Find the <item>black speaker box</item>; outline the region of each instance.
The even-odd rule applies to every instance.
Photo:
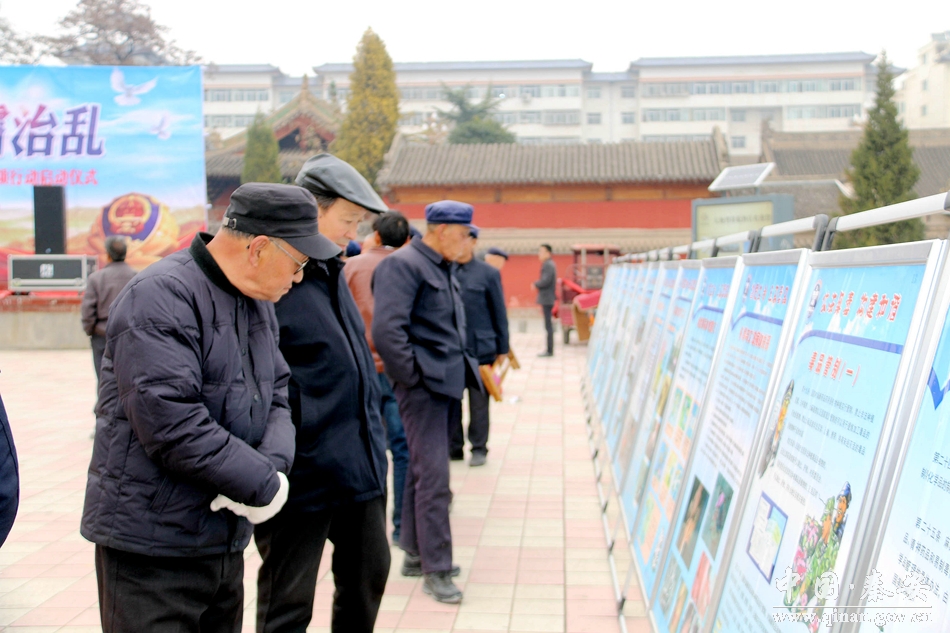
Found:
[[[66,222],[65,195],[65,188],[58,186],[34,186],[34,219],[35,251],[36,255],[61,254],[66,254],[67,227]]]

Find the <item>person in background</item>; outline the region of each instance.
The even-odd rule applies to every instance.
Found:
[[[393,460],[393,488],[394,506],[392,516],[394,529],[392,542],[399,543],[404,488],[409,459],[409,454],[405,434],[391,382],[384,372],[384,366],[373,343],[371,331],[374,308],[372,285],[373,274],[381,261],[406,243],[409,235],[409,223],[399,211],[391,211],[378,216],[373,224],[373,243],[378,244],[346,262],[343,272],[366,327],[366,338],[373,356],[382,393],[381,412],[386,424],[388,446]]]
[[[461,571],[454,565],[449,512],[450,502],[448,440],[451,406],[462,397],[465,387],[481,388],[476,361],[465,353],[465,315],[453,270],[455,261],[462,255],[472,227],[473,206],[445,199],[426,206],[427,233],[421,238],[417,237],[378,264],[373,279],[375,304],[371,334],[394,388],[409,447],[410,466],[404,495],[400,545],[405,552],[402,574],[408,576],[425,575],[423,591],[442,603],[460,603],[463,594],[451,579]]]
[[[556,298],[555,292],[556,280],[556,268],[552,258],[552,247],[548,244],[541,244],[538,250],[538,258],[542,262],[540,279],[532,283],[532,287],[537,291],[537,298],[536,303],[541,306],[546,332],[546,351],[537,355],[541,357],[552,357],[554,350],[554,341],[552,313]]]
[[[88,278],[81,305],[81,316],[83,329],[90,338],[97,383],[100,379],[102,358],[106,343],[106,327],[111,306],[120,292],[137,273],[125,261],[128,248],[124,237],[111,236],[106,238],[104,245],[106,253],[110,261],[103,269],[93,272]]]
[[[284,509],[271,520],[255,527],[255,541],[263,561],[258,574],[257,633],[303,632],[311,621],[319,567],[327,540],[333,543],[332,568],[335,587],[331,631],[355,633],[372,632],[390,569],[390,551],[386,531],[386,430],[380,417],[381,392],[374,361],[365,336],[365,325],[342,272],[341,249],[347,246],[367,212],[382,213],[387,207],[368,183],[351,165],[329,154],[318,154],[305,162],[295,182],[314,195],[319,211],[317,228],[323,237],[337,246],[309,262],[302,281],[276,305],[280,349],[290,368],[289,402],[297,434],[293,468],[290,473],[290,496]]]
[[[498,270],[474,257],[478,234],[478,229],[472,229],[461,257],[457,260],[458,266],[456,274],[459,281],[466,318],[466,351],[481,365],[491,365],[498,359],[508,354],[509,348],[508,322],[501,279]],[[485,465],[488,451],[487,444],[489,432],[489,395],[486,390],[469,387],[468,392],[470,418],[468,430],[468,438],[471,445],[470,467]],[[453,417],[450,429],[450,460],[462,460],[464,444],[461,401],[457,401],[453,408]]]
[[[491,247],[485,254],[484,261],[500,272],[506,264],[509,257],[508,252],[496,247]]]
[[[4,543],[12,528],[18,510],[19,494],[19,479],[17,455],[9,422],[3,402],[0,397],[0,547]]]
[[[156,631],[240,632],[244,601],[244,551],[252,534],[252,523],[263,522],[278,512],[287,499],[295,433],[286,394],[290,371],[277,346],[278,329],[273,306],[300,279],[309,257],[319,257],[336,248],[317,234],[317,208],[312,195],[296,186],[247,182],[232,193],[221,230],[214,236],[199,232],[189,248],[165,257],[138,274],[121,293],[110,311],[97,410],[97,423],[80,531],[94,546],[101,624],[104,633]]]

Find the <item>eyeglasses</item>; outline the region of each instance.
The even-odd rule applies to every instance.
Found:
[[[268,238],[270,242],[274,244],[277,248],[285,254],[299,266],[294,272],[294,277],[303,270],[309,262],[309,257],[302,262],[301,262],[294,257],[291,253],[281,246],[278,242],[271,238]]]

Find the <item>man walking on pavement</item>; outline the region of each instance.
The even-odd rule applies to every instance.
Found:
[[[319,234],[336,245],[309,261],[302,281],[276,305],[280,349],[290,367],[289,403],[297,431],[294,464],[289,476],[290,496],[284,509],[273,519],[256,527],[255,540],[263,561],[258,576],[257,633],[303,632],[311,621],[319,567],[327,539],[334,544],[332,567],[335,589],[331,630],[338,633],[372,632],[390,568],[390,552],[386,532],[386,431],[380,416],[381,391],[373,358],[366,339],[363,321],[342,272],[341,249],[356,237],[356,228],[367,212],[381,213],[387,207],[364,178],[351,165],[329,154],[319,154],[306,161],[295,182],[317,198]]]
[[[324,257],[336,247],[317,234],[317,209],[313,196],[299,187],[277,184],[247,183],[233,192],[222,228],[214,237],[201,232],[189,247],[147,267],[119,295],[109,314],[93,453],[89,469],[81,528],[82,535],[94,543],[101,623],[104,633],[239,632],[242,627],[244,556],[253,526],[275,515],[287,499],[295,434],[287,399],[288,367],[277,346],[278,329],[273,306],[300,279],[308,257]]]
[[[459,603],[463,595],[451,579],[460,570],[452,562],[452,543],[448,508],[450,503],[448,437],[451,406],[462,398],[465,387],[480,388],[477,365],[465,352],[465,317],[452,264],[461,256],[472,227],[473,206],[460,202],[444,200],[426,206],[427,231],[422,238],[416,237],[405,247],[385,258],[377,267],[373,280],[375,303],[372,334],[387,374],[395,383],[394,389],[409,446],[410,466],[404,495],[400,545],[406,553],[402,573],[408,576],[425,575],[423,590],[440,602]]]
[[[498,359],[508,354],[509,348],[508,322],[500,274],[496,268],[474,257],[479,229],[472,229],[462,256],[456,261],[459,265],[456,274],[459,281],[466,318],[466,351],[481,365],[491,365]],[[471,445],[470,466],[475,467],[485,465],[488,450],[487,445],[489,430],[489,405],[490,397],[486,390],[468,388],[470,418],[468,430],[468,438]],[[464,438],[463,434],[461,400],[453,408],[450,442],[450,460],[463,460]]]
[[[552,258],[552,247],[548,244],[541,244],[538,250],[538,256],[542,264],[540,278],[531,284],[537,291],[537,298],[536,303],[541,306],[546,332],[547,350],[537,355],[541,357],[552,357],[554,350],[554,339],[552,313],[555,302],[556,268]]]
[[[106,327],[111,306],[120,292],[137,273],[126,262],[127,247],[125,239],[117,236],[106,237],[104,245],[106,253],[111,262],[102,269],[95,271],[89,276],[81,305],[82,328],[90,338],[97,383],[100,379],[102,358],[106,342]]]
[[[373,342],[371,332],[374,307],[372,288],[373,275],[378,264],[397,249],[405,245],[409,236],[409,222],[399,211],[390,211],[379,216],[374,220],[372,238],[363,243],[376,244],[359,255],[348,260],[344,266],[343,271],[366,328],[366,338],[373,356],[382,393],[381,410],[386,426],[388,446],[393,459],[393,487],[394,507],[392,517],[394,527],[393,542],[398,544],[400,537],[401,517],[406,475],[408,469],[409,455],[405,434],[391,382],[384,372],[384,367]]]

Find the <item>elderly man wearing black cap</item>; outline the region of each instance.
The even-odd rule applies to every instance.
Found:
[[[472,226],[472,205],[446,200],[426,206],[427,233],[378,263],[373,280],[375,304],[372,335],[387,374],[393,381],[410,453],[410,466],[404,494],[400,545],[406,553],[402,573],[407,576],[425,575],[423,590],[441,602],[456,603],[461,601],[462,593],[450,579],[460,571],[453,563],[448,507],[450,502],[448,436],[452,408],[461,398],[466,387],[481,388],[476,361],[465,353],[465,314],[453,269],[455,261],[463,255]]]
[[[289,399],[297,436],[288,503],[277,516],[255,528],[255,540],[263,560],[258,577],[258,633],[304,631],[311,620],[316,583],[324,546],[328,539],[334,544],[332,570],[336,586],[331,630],[350,633],[372,632],[390,568],[390,554],[386,531],[386,429],[380,416],[381,389],[372,355],[366,340],[363,320],[342,272],[341,250],[355,237],[357,226],[367,212],[385,212],[387,206],[351,165],[327,153],[308,159],[297,178],[297,184],[314,194],[319,208],[318,231],[338,246],[310,260],[301,282],[276,305],[281,350],[290,367]]]
[[[500,272],[506,264],[509,257],[507,252],[497,247],[490,247],[484,256],[484,261],[491,266]]]
[[[509,340],[507,314],[500,273],[490,265],[474,257],[478,236],[478,229],[472,229],[462,256],[456,261],[459,265],[456,273],[459,281],[466,318],[466,350],[481,365],[490,365],[509,352]],[[468,388],[469,414],[468,438],[471,445],[470,466],[475,467],[485,465],[488,451],[487,444],[489,432],[489,394],[483,390]],[[450,432],[450,460],[462,460],[464,444],[461,401],[453,407],[453,416]]]
[[[217,236],[199,234],[188,249],[169,256],[137,275],[122,291],[109,311],[94,443],[81,526],[81,535],[94,542],[102,629],[106,632],[177,631],[240,631],[242,625],[244,554],[254,524],[268,520],[287,500],[295,434],[286,392],[290,371],[277,346],[278,327],[272,305],[300,281],[308,258],[324,258],[338,249],[317,233],[317,206],[311,193],[289,185],[250,183],[237,188]]]

